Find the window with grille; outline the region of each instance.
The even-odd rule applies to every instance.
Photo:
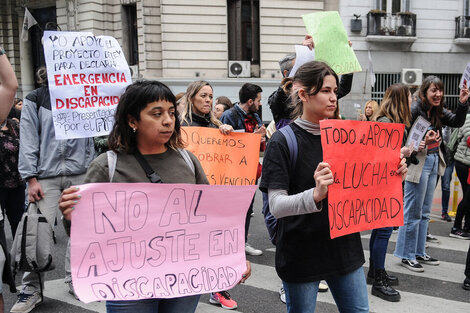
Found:
[[[442,80],[444,86],[445,102],[444,106],[450,110],[453,111],[456,109],[459,103],[459,95],[460,91],[459,87],[459,83],[462,75],[460,74],[433,74],[438,77]],[[430,74],[424,74],[424,77],[428,75]]]
[[[386,89],[391,85],[397,83],[399,83],[401,78],[401,73],[379,73],[381,74],[376,73],[375,75],[376,77],[376,81],[371,93],[371,99],[376,101],[380,104],[382,99],[383,99]]]
[[[423,76],[423,80],[426,76],[433,75],[439,77],[442,81],[444,85],[445,102],[444,106],[450,110],[454,110],[458,106],[459,92],[459,85],[461,74],[436,74],[425,73]],[[376,101],[380,103],[384,96],[386,90],[390,85],[401,82],[401,73],[376,73],[376,82],[372,90],[371,95],[371,99]],[[411,91],[412,93],[417,89],[412,87]]]

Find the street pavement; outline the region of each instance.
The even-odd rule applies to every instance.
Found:
[[[448,237],[452,223],[446,222],[440,219],[440,188],[438,187],[435,194],[430,232],[439,239],[439,243],[429,243],[427,253],[441,261],[439,266],[424,265],[425,269],[423,273],[411,272],[400,265],[400,260],[393,256],[397,234],[393,234],[389,244],[386,262],[386,268],[388,272],[399,277],[400,283],[396,289],[400,291],[402,298],[400,302],[392,303],[371,295],[369,286],[369,301],[371,312],[385,313],[392,312],[428,313],[433,312],[470,313],[470,292],[462,289],[466,256],[470,244],[470,240],[461,240]],[[277,277],[274,267],[274,260],[275,250],[268,238],[261,211],[261,196],[258,190],[255,202],[255,213],[250,226],[249,242],[255,247],[263,250],[263,256],[247,256],[252,264],[252,275],[245,284],[240,285],[231,290],[230,294],[238,303],[238,312],[267,312],[271,313],[286,312],[285,305],[280,301],[278,291],[282,281]],[[78,301],[69,294],[67,286],[63,283],[64,271],[63,263],[66,241],[61,222],[56,228],[58,240],[57,247],[57,269],[52,272],[46,274],[45,291],[45,302],[38,307],[32,312],[105,312],[104,303],[97,303],[85,304]],[[330,292],[318,293],[318,299],[316,312],[338,312]],[[209,304],[209,295],[202,295],[196,313],[219,313],[225,311],[217,305]],[[17,297],[4,286],[5,312],[9,311]],[[361,233],[365,257],[368,260],[370,231]],[[11,234],[6,223],[7,239],[10,247],[11,243]],[[20,277],[16,277],[17,285],[21,282]],[[364,265],[365,272],[367,272],[368,261]]]

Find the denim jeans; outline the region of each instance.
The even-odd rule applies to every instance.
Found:
[[[385,228],[374,229],[372,232],[369,244],[370,252],[371,264],[373,264],[374,268],[380,269],[384,269],[385,261],[386,254],[389,240],[393,230],[393,227],[383,227]]]
[[[248,233],[251,219],[251,215],[254,211],[253,212],[253,208],[255,196],[255,194],[252,199],[251,203],[246,214],[245,225],[245,243],[249,242],[248,241]],[[256,179],[255,183],[257,186],[258,182],[258,179]]]
[[[452,179],[452,175],[454,170],[454,161],[452,161],[452,162],[448,164],[445,170],[445,172],[441,179],[442,201],[442,214],[446,214],[448,212],[450,193],[450,184]]]
[[[109,313],[191,313],[195,312],[200,296],[199,295],[167,299],[149,299],[129,301],[106,301],[106,312]]]
[[[369,312],[368,295],[363,267],[361,267],[356,270],[348,274],[330,279],[326,280],[337,305],[339,312],[344,313],[352,313]],[[312,313],[315,311],[319,282],[320,281],[303,283],[290,283],[283,281],[283,286],[286,293],[287,313]]]
[[[405,180],[404,195],[404,226],[400,227],[394,255],[400,258],[415,260],[417,256],[425,256],[425,250],[426,238],[429,221],[429,217],[433,199],[434,191],[436,186],[439,157],[437,153],[427,155],[421,175],[419,183],[413,183]]]

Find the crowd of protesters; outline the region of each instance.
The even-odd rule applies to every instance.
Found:
[[[0,49],[0,154],[2,162],[0,177],[0,203],[2,210],[0,217],[0,266],[3,270],[3,282],[9,284],[12,292],[16,291],[8,264],[9,257],[3,225],[4,215],[8,218],[13,236],[23,213],[27,208],[25,201],[38,207],[52,226],[60,219],[70,237],[71,213],[81,196],[77,184],[97,182],[149,182],[149,178],[139,170],[143,161],[155,171],[161,183],[209,184],[203,169],[196,157],[187,150],[181,136],[181,126],[213,127],[228,137],[233,130],[261,134],[260,150],[266,152],[257,174],[263,194],[263,206],[268,206],[278,225],[276,244],[276,271],[282,281],[281,298],[286,304],[288,312],[314,312],[318,291],[330,290],[340,312],[370,312],[366,283],[372,284],[372,295],[394,302],[402,299],[395,287],[399,285],[398,278],[388,274],[385,268],[385,256],[393,227],[375,229],[371,232],[369,270],[365,277],[363,270],[365,260],[360,234],[356,233],[334,239],[330,238],[328,212],[328,188],[333,182],[332,168],[323,159],[319,124],[322,119],[340,119],[338,100],[350,92],[353,74],[338,76],[325,62],[313,61],[301,65],[295,74],[289,75],[296,60],[295,55],[288,55],[279,62],[284,79],[268,101],[275,120],[266,128],[257,113],[260,109],[263,89],[258,85],[247,83],[240,87],[238,102],[233,103],[226,97],[213,98],[214,90],[209,82],[199,80],[189,84],[186,91],[175,96],[167,86],[157,81],[138,81],[128,86],[121,97],[109,137],[60,140],[55,139],[46,69],[38,71],[38,82],[41,86],[23,99],[14,99],[18,83],[4,51]],[[443,176],[442,185],[451,183],[445,173],[453,161],[464,192],[449,236],[470,240],[470,157],[470,133],[469,92],[466,84],[460,89],[459,104],[454,113],[444,108],[444,85],[437,76],[428,76],[424,80],[414,101],[408,86],[396,83],[388,88],[380,105],[370,100],[358,118],[364,121],[405,124],[406,129],[396,171],[404,180],[404,225],[399,227],[397,243],[394,254],[405,268],[417,272],[425,271],[423,265],[439,265],[439,261],[425,252],[432,201],[438,177]],[[106,312],[195,312],[199,299],[197,295],[170,299],[150,299],[134,301],[106,301]],[[10,312],[29,312],[42,302],[43,274],[24,273],[19,295]],[[416,152],[406,145],[407,133],[419,116],[431,124]],[[237,303],[225,289],[210,295],[210,302],[226,309],[237,309]],[[298,161],[292,169],[287,140],[279,130],[288,126],[298,145]],[[250,221],[253,211],[254,197],[245,218],[245,253],[256,257],[264,252],[248,243]],[[443,142],[444,126],[453,128],[457,139],[455,152],[449,151]],[[70,273],[70,240],[65,259],[65,281],[71,295],[75,296]],[[463,288],[470,291],[470,250],[469,246]],[[112,151],[118,163],[111,175],[107,150]],[[251,275],[251,266],[248,261],[241,283]],[[306,36],[304,45],[314,48],[312,37]],[[441,218],[449,221],[447,204]],[[0,283],[0,312],[3,312],[3,301]]]

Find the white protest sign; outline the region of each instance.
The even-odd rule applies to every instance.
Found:
[[[431,124],[430,122],[425,119],[421,116],[419,116],[414,123],[408,135],[406,146],[410,146],[412,143],[413,150],[418,151],[419,145],[426,133],[428,128]]]
[[[299,45],[295,45],[296,55],[295,63],[290,73],[289,72],[289,77],[293,77],[298,69],[299,67],[308,62],[311,61],[315,60],[315,52],[314,50],[310,50],[307,46]]]
[[[459,88],[462,89],[465,81],[468,88],[468,82],[470,82],[470,63],[467,63],[465,70],[462,76],[459,84]]]
[[[106,36],[95,36],[89,32],[69,32],[45,31],[43,38],[44,51],[47,68],[52,111],[55,130],[56,140],[91,137],[109,134],[114,122],[114,116],[120,96],[132,81],[127,62],[119,44],[114,37]]]

